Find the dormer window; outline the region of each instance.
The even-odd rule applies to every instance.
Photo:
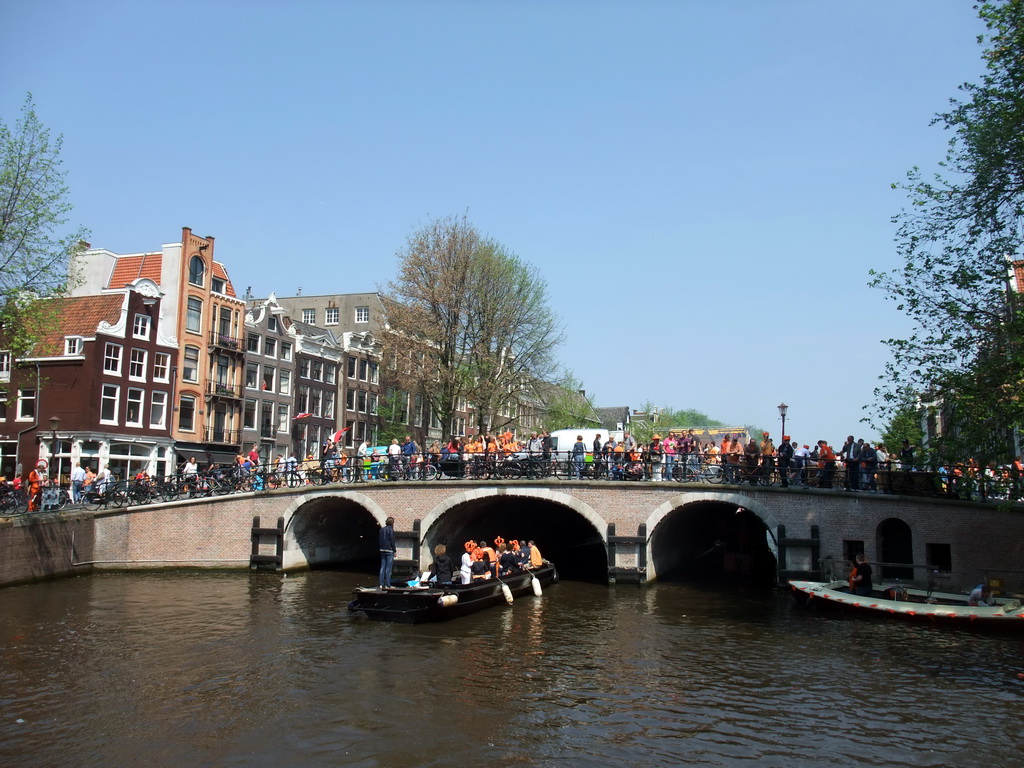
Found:
[[[205,271],[205,264],[201,257],[197,256],[193,256],[190,261],[189,266],[189,284],[201,287],[204,285]]]
[[[216,293],[225,294],[225,282],[222,278],[213,277],[211,280],[211,290]]]
[[[65,348],[64,355],[78,355],[82,353],[83,346],[82,345],[82,339],[79,337],[65,337]]]

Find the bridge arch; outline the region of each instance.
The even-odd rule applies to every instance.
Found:
[[[534,539],[544,555],[558,564],[560,571],[582,579],[606,580],[608,568],[608,523],[590,504],[568,493],[545,488],[486,487],[463,489],[436,504],[422,519],[419,558],[422,568],[432,561],[434,545],[445,542],[453,559],[457,563],[462,553],[462,543],[470,539],[492,541],[497,534],[509,539],[527,538]]]
[[[340,563],[369,565],[379,559],[377,533],[389,515],[370,495],[353,490],[307,493],[293,499],[281,515],[285,521],[284,554],[283,569],[314,567]]]
[[[765,580],[774,583],[778,565],[778,543],[776,531],[781,521],[763,502],[738,492],[713,490],[696,493],[690,492],[673,495],[655,508],[647,518],[647,580],[653,580],[675,569],[686,570],[689,560],[693,570],[711,570],[729,572],[761,572]],[[712,561],[721,560],[715,568],[708,569],[702,559],[710,556]],[[770,559],[771,574],[764,573],[768,568]]]

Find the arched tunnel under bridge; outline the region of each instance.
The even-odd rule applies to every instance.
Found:
[[[660,520],[651,534],[650,547],[653,570],[659,581],[693,581],[771,587],[776,584],[777,556],[772,534],[759,516],[750,510],[728,501],[701,500],[674,508]]]
[[[563,578],[601,583],[608,581],[608,554],[602,534],[587,517],[569,506],[551,500],[528,495],[488,494],[460,500],[424,521],[421,547],[414,555],[424,564],[430,563],[435,545],[444,543],[453,561],[458,564],[467,540],[494,542],[498,536],[504,539],[534,540],[544,556],[556,564]],[[289,524],[296,543],[311,568],[332,568],[375,573],[379,563],[377,539],[379,525],[372,511],[355,500],[338,496],[323,496],[304,502],[295,512]]]

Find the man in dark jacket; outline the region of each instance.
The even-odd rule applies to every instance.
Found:
[[[388,517],[383,528],[379,531],[379,546],[381,561],[379,580],[379,588],[384,589],[390,586],[394,561],[397,549],[394,528],[394,517]]]

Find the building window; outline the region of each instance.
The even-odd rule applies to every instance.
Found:
[[[101,423],[113,424],[117,424],[118,413],[119,388],[117,385],[103,384],[101,392],[101,398],[100,419]]]
[[[204,285],[205,269],[205,264],[201,257],[197,256],[193,256],[190,261],[189,266],[189,284],[201,287]]]
[[[301,358],[299,364],[299,372],[300,378],[308,379],[310,376],[310,360],[307,358]]]
[[[423,427],[423,409],[424,403],[422,394],[416,394],[414,398],[414,416],[413,420],[414,426]]]
[[[310,391],[310,412],[317,416],[322,416],[321,403],[321,399],[322,391],[316,388],[312,388]]]
[[[196,383],[200,380],[198,372],[199,366],[199,358],[200,352],[199,348],[192,346],[185,346],[182,370],[183,374],[183,380],[187,382]]]
[[[335,307],[325,309],[325,325],[337,325],[339,321],[339,308]]]
[[[357,391],[357,408],[358,412],[362,413],[366,413],[367,403],[367,393],[364,391]]]
[[[253,399],[246,399],[244,403],[243,420],[243,428],[248,429],[256,429],[257,421],[257,401]]]
[[[144,390],[137,388],[129,388],[127,392],[126,411],[126,426],[134,426],[139,427],[143,426],[143,414]]]
[[[289,395],[291,388],[291,371],[283,369],[279,373],[279,393],[285,395]]]
[[[355,308],[355,323],[368,323],[370,319],[370,308],[366,306]]]
[[[186,326],[186,330],[194,332],[201,332],[202,320],[202,301],[196,297],[189,297],[187,303]]]
[[[356,378],[356,373],[357,359],[350,355],[347,359],[347,374],[348,378]]]
[[[356,390],[350,389],[346,389],[346,409],[349,411],[355,411],[355,402]]]
[[[362,358],[359,362],[359,379],[364,382],[368,381],[368,370],[369,368],[368,361]]]
[[[277,349],[277,339],[267,336],[264,341],[264,355],[267,357],[276,357]]]
[[[150,337],[151,320],[149,316],[142,314],[136,314],[134,318],[133,329],[133,337],[139,339],[148,340]]]
[[[10,381],[11,363],[11,351],[0,351],[0,381],[6,382]]]
[[[78,337],[67,337],[65,340],[65,355],[77,355],[81,353],[82,349],[82,340]]]
[[[314,360],[312,363],[312,379],[316,381],[323,381],[323,362],[319,360]]]
[[[316,309],[302,309],[302,322],[309,325],[315,325],[316,319]]]
[[[292,361],[292,344],[288,342],[282,342],[281,345],[280,356],[282,361]]]
[[[278,319],[276,315],[271,314],[268,318],[268,330],[272,332],[279,332],[279,323]]]
[[[254,389],[258,388],[259,374],[259,366],[255,363],[247,363],[246,370],[246,388]]]
[[[129,379],[140,381],[145,381],[146,377],[146,366],[148,354],[146,350],[138,349],[133,348],[130,352],[129,367]]]
[[[155,353],[154,358],[154,368],[153,375],[154,381],[161,382],[165,382],[169,381],[170,357],[169,353]]]
[[[278,404],[277,408],[278,412],[278,425],[277,429],[279,433],[287,433],[290,429],[290,407],[286,404]]]
[[[377,415],[378,411],[378,393],[369,393],[367,400],[367,410],[369,414]]]
[[[184,395],[180,397],[179,406],[179,429],[183,431],[193,432],[195,428],[195,397]]]
[[[276,368],[269,366],[264,366],[262,380],[263,378],[262,389],[266,391],[273,392],[275,391],[275,378]]]
[[[104,354],[104,372],[113,375],[120,375],[121,371],[122,349],[121,345],[106,342]]]
[[[260,349],[260,335],[250,333],[247,336],[247,352],[259,354]]]
[[[37,393],[35,388],[28,388],[24,389],[19,389],[18,398],[18,403],[17,420],[22,421],[29,421],[35,419],[36,413],[36,401]]]
[[[336,370],[337,366],[332,363],[326,363],[325,366],[325,382],[329,384],[336,384]]]
[[[225,280],[214,276],[211,280],[211,290],[216,293],[224,295],[225,293]]]
[[[323,409],[324,411],[323,416],[329,419],[333,419],[335,415],[335,391],[323,391]]]
[[[298,389],[298,402],[297,407],[300,413],[310,413],[309,402],[309,395],[310,389],[308,385],[300,385]]]
[[[371,383],[375,384],[379,384],[379,364],[375,361],[370,361],[369,366],[370,375],[369,379]]]
[[[153,392],[151,401],[150,422],[150,428],[162,429],[166,426],[167,396],[167,392]]]

